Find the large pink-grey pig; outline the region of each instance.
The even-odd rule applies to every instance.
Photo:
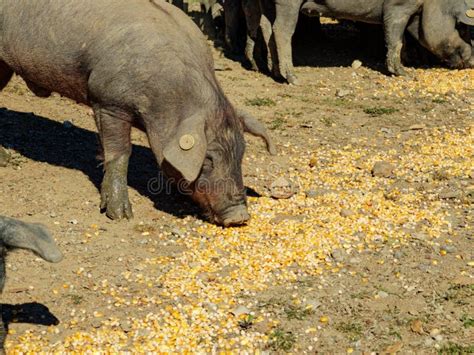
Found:
[[[249,218],[241,168],[245,145],[243,135],[244,131],[263,138],[269,151],[273,154],[275,149],[263,125],[249,115],[234,109],[216,80],[211,52],[202,33],[182,11],[164,1],[132,0],[0,0],[0,90],[7,84],[13,73],[20,75],[35,94],[45,96],[55,92],[91,107],[94,112],[104,157],[105,172],[101,188],[101,206],[111,219],[132,218],[132,212],[127,189],[127,174],[131,145],[130,134],[132,126],[142,129],[146,132],[152,150],[159,164],[168,175],[181,177],[188,182],[191,195],[213,222],[226,226],[244,224]]]

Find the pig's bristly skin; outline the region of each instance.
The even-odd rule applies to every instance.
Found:
[[[7,217],[0,216],[0,295],[4,287],[6,275],[6,270],[5,266],[7,251],[20,248],[30,250],[43,259],[50,262],[57,262],[61,261],[63,257],[61,252],[56,245],[54,240],[43,225],[32,223],[27,223]],[[1,309],[0,311],[0,353],[2,353],[6,334],[2,318]]]
[[[53,91],[93,107],[103,152],[105,172],[101,190],[101,205],[111,219],[132,218],[132,212],[127,189],[128,160],[131,153],[130,132],[132,125],[145,130],[158,163],[166,165],[171,174],[178,173],[189,182],[193,197],[216,222],[225,224],[225,217],[234,224],[244,223],[249,214],[240,211],[231,217],[227,213],[239,206],[246,209],[245,194],[242,180],[241,165],[245,143],[243,137],[243,120],[237,115],[216,81],[212,56],[204,37],[192,21],[181,11],[172,5],[163,2],[143,0],[107,0],[82,2],[74,0],[55,1],[0,0],[0,89],[7,84],[13,71],[22,76],[31,90],[40,96],[47,96]],[[181,147],[180,139],[184,136],[189,147]],[[222,191],[222,181],[227,183]]]

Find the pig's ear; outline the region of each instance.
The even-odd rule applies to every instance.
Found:
[[[241,110],[236,110],[237,114],[239,118],[243,123],[244,131],[258,137],[260,137],[265,141],[267,148],[268,152],[272,155],[276,155],[276,150],[275,146],[270,137],[264,125],[255,118],[248,113]]]
[[[207,142],[205,134],[205,121],[203,116],[199,115],[194,115],[184,120],[179,126],[175,135],[169,140],[163,151],[164,158],[189,182],[195,181],[199,175],[204,161],[207,149]]]
[[[474,0],[465,0],[465,5],[461,12],[461,13],[458,18],[459,21],[465,24],[472,26],[474,26]]]

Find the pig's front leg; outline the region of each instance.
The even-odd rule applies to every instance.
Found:
[[[105,210],[108,217],[112,219],[121,219],[125,218],[129,219],[133,217],[132,210],[128,195],[127,180],[128,165],[131,152],[131,118],[122,112],[116,112],[100,108],[94,108],[96,122],[98,129],[104,157],[105,172],[101,187],[101,209]]]
[[[421,5],[421,1],[419,0],[402,1],[398,0],[386,0],[384,3],[383,16],[385,35],[387,50],[387,67],[389,72],[396,75],[406,75],[406,71],[401,62],[401,52],[403,44],[404,33],[410,19],[417,11]]]

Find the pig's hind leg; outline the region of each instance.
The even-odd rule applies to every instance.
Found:
[[[5,87],[6,87],[11,78],[13,74],[13,70],[4,62],[1,59],[0,61],[0,90],[1,90]]]
[[[127,176],[129,159],[131,152],[131,119],[127,114],[105,109],[101,107],[94,107],[95,118],[98,130],[104,158],[105,172],[101,187],[101,209],[105,211],[107,216],[112,219],[121,219],[125,218],[129,219],[133,217],[131,205],[128,197]]]

